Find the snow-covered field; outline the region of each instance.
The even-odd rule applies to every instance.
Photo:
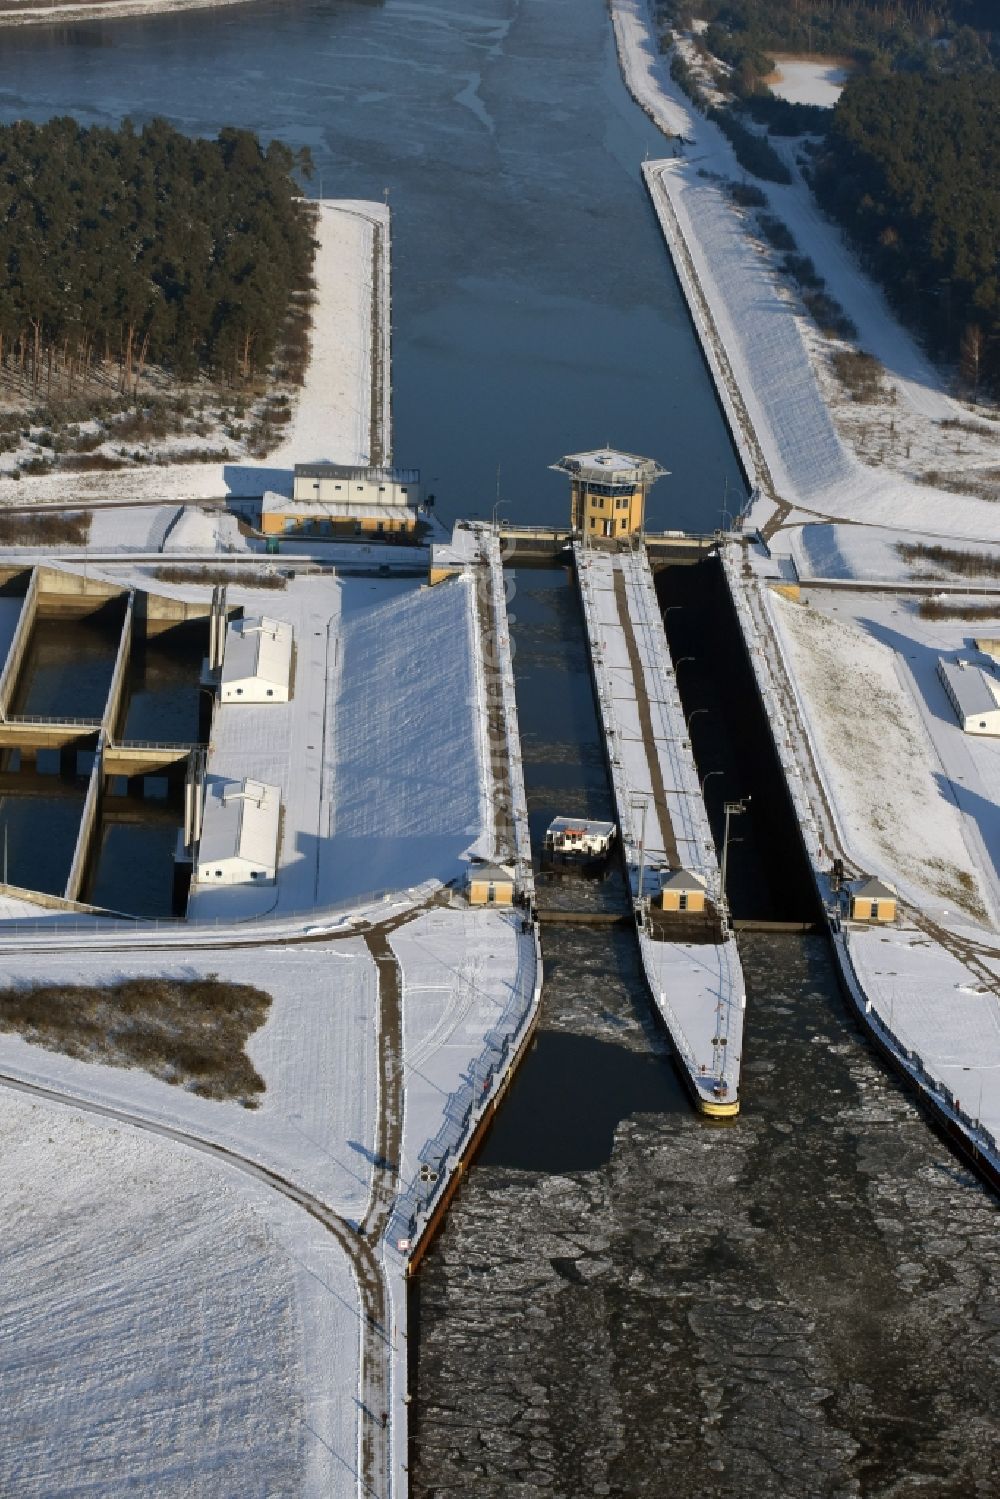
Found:
[[[840,95],[849,75],[849,69],[828,59],[775,55],[776,70],[766,80],[768,86],[775,95],[792,103],[825,107],[833,107]]]
[[[137,1068],[121,1068],[72,1058],[0,1032],[0,1072],[46,1086],[62,1087],[78,1098],[110,1104],[216,1142],[295,1180],[345,1217],[359,1215],[369,1191],[378,1089],[375,1043],[377,980],[374,965],[360,938],[328,944],[274,945],[245,949],[210,949],[170,962],[146,952],[125,955],[83,951],[5,955],[3,984],[77,982],[107,984],[153,971],[183,977],[215,973],[224,981],[255,984],[270,993],[273,1001],[264,1025],[249,1040],[246,1051],[267,1086],[257,1109],[246,1109],[237,1102],[209,1100],[150,1076]]]
[[[335,665],[337,688],[331,703],[326,765],[330,802],[321,862],[320,884],[326,901],[350,900],[366,892],[409,887],[430,879],[445,883],[460,876],[471,854],[490,856],[489,778],[480,645],[471,577],[462,577],[430,589],[410,587],[383,601],[386,583],[353,582],[354,598],[363,603],[367,586],[369,605],[346,611],[339,633]]]
[[[221,1495],[347,1496],[356,1493],[358,1310],[353,1275],[337,1244],[304,1211],[163,1139],[5,1091],[0,1094],[0,1203],[4,1224],[0,1309],[0,1381],[3,1391],[0,1491],[14,1499],[136,1494],[155,1499],[215,1499]]]
[[[922,555],[909,560],[900,552],[899,547],[925,542],[921,534],[885,530],[863,525],[811,524],[785,530],[774,550],[788,548],[799,578],[804,582],[823,579],[850,580],[891,584],[910,584],[936,581],[956,587],[964,579],[977,587],[998,587],[1000,579],[985,577],[975,571],[977,559],[1000,565],[1000,546],[965,544],[955,550],[971,555],[968,572],[958,563],[950,566]]]
[[[950,779],[923,721],[916,700],[900,670],[895,649],[870,630],[768,593],[768,607],[791,670],[801,712],[828,782],[844,845],[862,866],[896,886],[904,897],[950,925],[997,924],[996,868],[985,869],[981,849],[956,802]]]

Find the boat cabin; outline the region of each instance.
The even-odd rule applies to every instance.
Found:
[[[615,823],[564,817],[557,817],[548,827],[545,837],[544,850],[547,855],[562,860],[587,860],[605,858],[609,853],[616,835]]]

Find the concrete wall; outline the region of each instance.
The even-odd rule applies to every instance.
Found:
[[[15,632],[0,677],[0,717],[5,717],[9,711],[14,689],[21,667],[38,610],[39,570],[33,568]]]
[[[98,746],[82,811],[77,841],[64,894],[66,901],[77,901],[81,891],[99,818],[100,804],[104,775],[102,759],[103,740]]]

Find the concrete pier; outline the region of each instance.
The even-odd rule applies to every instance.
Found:
[[[640,542],[633,552],[590,549],[576,543],[574,554],[596,693],[615,798],[644,971],[655,1002],[673,1040],[679,1062],[699,1110],[714,1117],[738,1113],[745,991],[739,955],[729,923],[716,855],[646,553]],[[705,891],[708,915],[698,924],[657,909],[662,873],[680,868],[695,876]]]

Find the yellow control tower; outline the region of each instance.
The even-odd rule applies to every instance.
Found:
[[[551,466],[555,470],[567,474],[571,482],[571,528],[585,538],[623,538],[643,533],[646,495],[656,479],[668,473],[653,460],[607,448],[566,456]]]

